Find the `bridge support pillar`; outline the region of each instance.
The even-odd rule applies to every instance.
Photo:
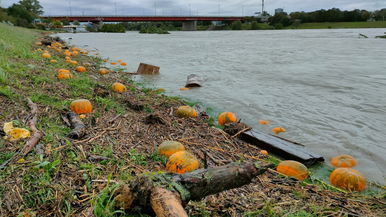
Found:
[[[185,31],[196,31],[197,29],[197,21],[184,21],[182,26],[182,30]]]

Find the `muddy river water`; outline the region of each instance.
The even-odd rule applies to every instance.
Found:
[[[136,76],[136,79],[146,82],[149,86],[166,89],[168,95],[178,95],[214,108],[216,112],[227,111],[233,112],[246,123],[262,131],[269,132],[272,127],[283,126],[288,130],[280,136],[302,143],[309,149],[324,156],[328,164],[330,158],[339,154],[349,154],[357,158],[359,165],[355,168],[362,172],[368,179],[384,184],[386,183],[386,40],[373,38],[377,35],[383,35],[386,29],[344,29],[340,30],[297,30],[263,31],[231,31],[173,32],[169,35],[150,35],[131,32],[122,34],[98,33],[59,34],[64,40],[71,38],[69,42],[90,50],[96,50],[102,57],[114,60],[120,59],[128,64],[127,70],[135,72],[140,61],[161,66],[160,76]],[[178,90],[185,85],[186,76],[193,73],[197,74],[205,78],[204,87],[185,91]],[[259,125],[257,121],[261,119],[272,122],[269,126]],[[369,36],[367,39],[359,37],[359,33]]]

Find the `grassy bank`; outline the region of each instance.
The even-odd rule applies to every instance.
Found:
[[[288,28],[303,29],[332,29],[351,28],[386,28],[386,21],[377,21],[373,22],[335,22],[315,23],[304,23],[300,24],[297,26],[292,26]]]
[[[156,146],[165,140],[178,140],[202,162],[206,161],[206,155],[210,156],[207,162],[209,167],[224,165],[233,161],[261,161],[276,162],[272,157],[260,154],[260,149],[231,137],[217,128],[213,128],[211,120],[205,117],[185,119],[175,117],[174,112],[177,107],[187,103],[179,99],[165,96],[158,90],[149,89],[134,82],[129,74],[117,69],[105,75],[98,74],[98,69],[106,64],[102,59],[82,54],[70,57],[79,64],[73,65],[65,61],[64,55],[45,46],[34,45],[42,36],[40,32],[0,24],[0,119],[1,128],[5,122],[13,121],[16,126],[28,128],[29,109],[26,103],[27,96],[39,106],[38,128],[45,133],[39,150],[35,149],[26,156],[15,160],[0,171],[0,216],[140,216],[144,213],[127,213],[122,210],[116,210],[111,195],[118,185],[134,178],[141,174],[151,175],[165,171],[165,159],[157,154]],[[368,196],[352,193],[346,193],[311,178],[303,183],[280,175],[273,171],[268,171],[249,185],[208,197],[200,201],[191,202],[185,207],[190,216],[283,216],[308,216],[335,215],[382,216],[385,206],[385,195]],[[69,108],[70,102],[78,98],[90,99],[95,110],[83,120],[88,127],[86,136],[79,140],[68,139],[67,135],[72,128],[65,123],[62,113]],[[4,163],[24,147],[26,141],[12,142],[0,138],[0,164]],[[128,90],[126,96],[110,91],[110,87],[115,81],[125,84]],[[67,80],[57,80],[56,73],[59,68],[69,69],[75,77]],[[146,117],[155,112],[163,118],[165,124],[150,124],[145,121]],[[143,109],[139,111],[131,109],[126,102],[128,96],[143,104]],[[42,50],[49,50],[56,63],[42,57]],[[86,72],[78,73],[74,70],[77,65],[87,66]],[[107,95],[100,95],[98,85],[107,86]]]

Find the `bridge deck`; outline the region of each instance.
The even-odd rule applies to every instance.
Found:
[[[40,18],[46,19],[63,20],[67,20],[71,22],[75,21],[84,22],[94,22],[98,21],[109,22],[147,22],[168,21],[240,21],[245,19],[247,17],[234,17],[228,16],[230,17],[222,16],[224,17],[218,16],[44,16]]]

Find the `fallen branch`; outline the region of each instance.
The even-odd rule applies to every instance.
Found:
[[[74,139],[78,139],[82,138],[85,134],[86,126],[80,119],[78,115],[73,112],[68,112],[66,115],[71,125],[72,130],[68,135],[68,137]]]
[[[38,115],[38,108],[36,104],[32,102],[32,100],[28,98],[27,97],[28,106],[30,107],[31,111],[31,118],[28,123],[29,123],[29,126],[32,132],[32,134],[31,138],[27,141],[25,146],[24,147],[21,152],[22,157],[23,157],[33,150],[35,146],[40,140],[44,135],[43,132],[39,131],[36,127]]]
[[[122,186],[115,193],[115,199],[119,207],[128,210],[133,207],[141,207],[145,209],[151,207],[158,216],[186,216],[185,210],[184,212],[181,206],[186,204],[191,200],[199,200],[209,195],[215,194],[230,189],[237,188],[250,183],[255,177],[263,173],[269,168],[273,168],[273,164],[261,163],[232,163],[221,167],[204,169],[200,169],[189,173],[181,174],[160,174],[153,177],[148,177],[142,176],[132,181],[127,185]]]

